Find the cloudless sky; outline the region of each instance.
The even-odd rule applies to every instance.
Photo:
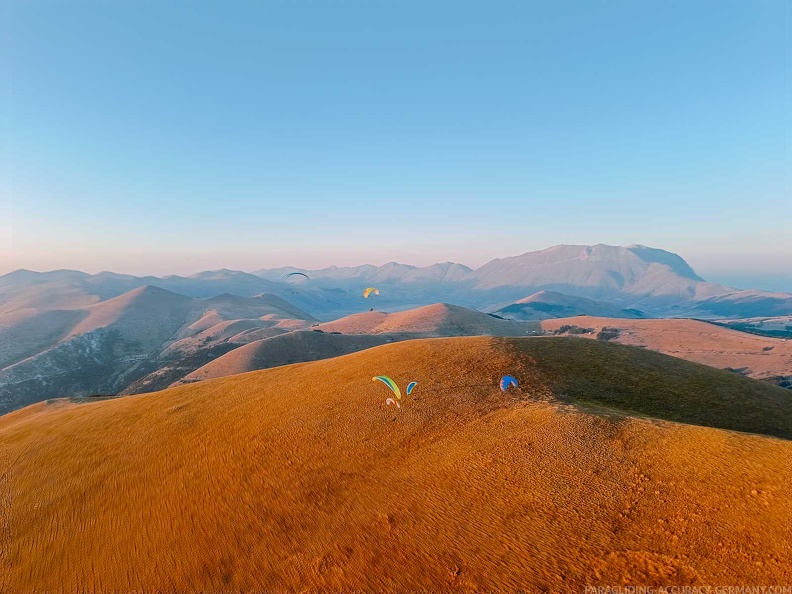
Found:
[[[17,268],[181,274],[222,267],[246,270],[285,265],[312,267],[397,261],[421,265],[448,260],[472,265],[561,243],[644,244],[680,253],[706,279],[792,290],[792,92],[792,4],[788,1],[463,2],[301,1],[222,2],[6,0],[0,16],[0,274]]]

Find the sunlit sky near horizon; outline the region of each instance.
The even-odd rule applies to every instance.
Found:
[[[644,244],[679,253],[705,278],[733,285],[792,291],[792,34],[792,3],[782,1],[730,2],[228,2],[78,2],[9,0],[0,11],[0,275],[18,268],[104,270],[136,274],[186,274],[220,268],[247,270],[288,265],[310,268],[396,261],[418,265],[450,260],[476,267],[490,260],[566,243]]]

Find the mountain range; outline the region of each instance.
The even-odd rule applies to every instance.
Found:
[[[387,286],[391,297],[411,306],[446,301],[478,309],[490,308],[498,304],[504,306],[543,291],[605,301],[626,309],[638,309],[653,317],[695,314],[701,316],[788,315],[792,309],[792,294],[776,293],[758,290],[740,290],[705,281],[678,255],[662,250],[639,245],[616,246],[559,245],[543,250],[491,261],[476,269],[449,262],[421,268],[392,262],[379,267],[369,265],[342,268],[332,267],[315,270],[284,268],[258,270],[253,274],[274,282],[290,272],[303,272],[311,278],[310,283],[300,282],[300,287],[311,285],[319,288],[341,290],[353,293],[362,285]]]
[[[135,393],[156,390],[203,375],[190,375],[224,355],[251,343],[241,361],[257,361],[259,368],[364,348],[370,342],[329,338],[316,347],[315,355],[286,356],[275,351],[292,352],[292,340],[284,335],[309,329],[348,335],[387,335],[386,342],[418,337],[473,335],[523,336],[542,332],[536,321],[583,315],[628,319],[654,317],[753,318],[792,316],[792,294],[733,289],[704,281],[678,254],[638,245],[624,247],[564,245],[492,261],[476,269],[449,262],[422,267],[393,263],[317,270],[265,269],[250,273],[228,270],[206,271],[189,276],[141,277],[105,272],[93,275],[67,270],[39,273],[22,269],[0,277],[0,413],[52,397]],[[365,299],[361,292],[370,285],[380,291]],[[286,274],[302,271],[308,278]]]
[[[251,273],[228,270],[206,271],[189,276],[141,277],[105,272],[94,275],[65,270],[42,273],[19,270],[0,277],[0,312],[29,308],[72,309],[114,297],[143,286],[154,286],[187,296],[205,298],[225,293],[246,297],[265,293],[279,296],[325,321],[360,311],[364,303],[360,298],[363,287],[373,286],[383,289],[377,301],[380,306],[405,309],[444,301],[478,309],[505,306],[544,291],[604,301],[625,309],[637,309],[652,317],[675,317],[692,314],[702,317],[746,317],[788,315],[792,312],[792,294],[732,288],[704,281],[680,256],[663,250],[638,245],[624,246],[592,245],[560,245],[544,250],[492,261],[476,269],[449,262],[420,268],[393,262],[381,266],[333,267],[316,270],[289,268],[264,269]],[[283,280],[289,272],[304,272],[310,279]]]

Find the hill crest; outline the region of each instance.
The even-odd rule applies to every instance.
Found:
[[[327,332],[340,332],[344,334],[410,333],[428,336],[483,335],[512,336],[526,335],[538,329],[537,324],[498,319],[482,312],[447,303],[437,303],[416,308],[392,313],[378,312],[366,312],[345,317],[334,321],[320,324],[317,328]]]
[[[42,403],[0,418],[0,459],[14,461],[6,478],[14,496],[0,500],[0,515],[14,519],[4,586],[7,590],[374,591],[581,591],[594,575],[606,581],[672,584],[789,582],[786,488],[792,479],[790,440],[712,429],[712,425],[788,434],[792,425],[789,393],[778,388],[639,349],[576,339],[452,338],[396,343],[333,359],[234,376],[154,393],[86,404]],[[399,385],[418,380],[418,388],[397,411],[383,402],[390,392],[371,376],[388,373]],[[639,417],[656,407],[694,426]],[[497,380],[507,370],[520,379],[520,389],[501,392]]]

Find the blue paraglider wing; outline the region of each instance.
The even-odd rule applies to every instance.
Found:
[[[501,379],[500,383],[500,387],[502,391],[506,391],[510,386],[518,387],[518,383],[517,379],[510,375],[506,375]]]

